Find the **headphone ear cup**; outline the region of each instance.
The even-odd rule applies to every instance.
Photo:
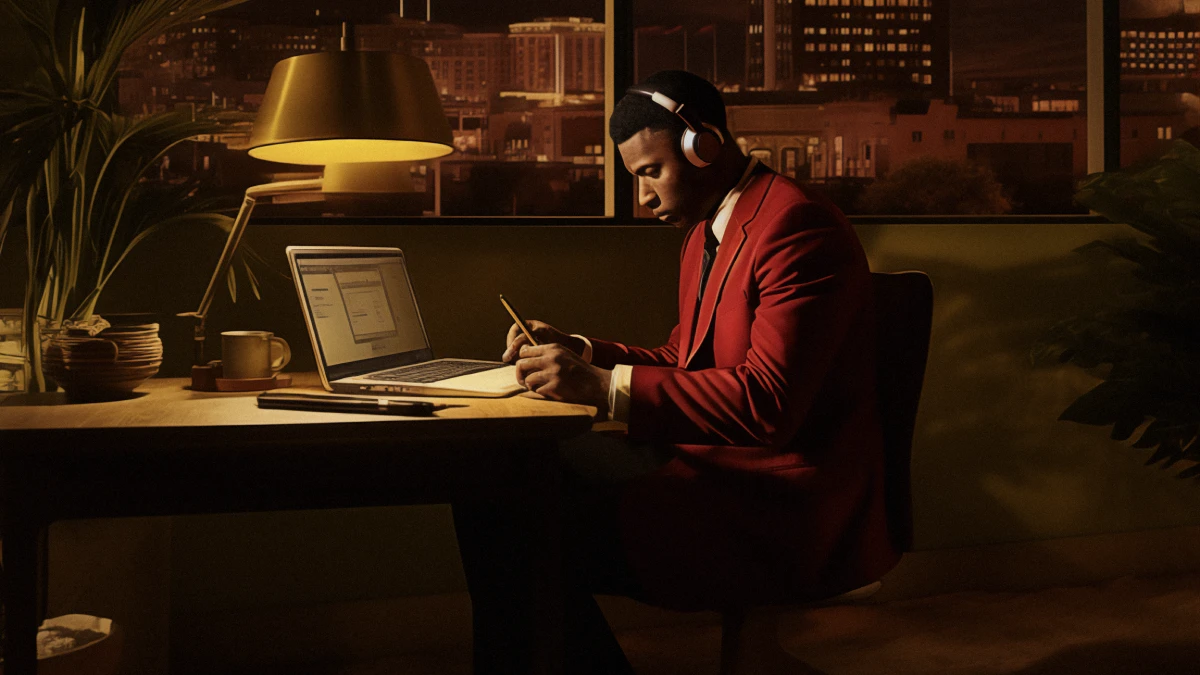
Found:
[[[720,153],[722,142],[719,136],[707,129],[696,134],[696,138],[693,142],[696,149],[696,155],[708,165],[716,161]]]
[[[699,133],[687,128],[682,135],[681,144],[684,155],[692,165],[702,168],[711,165],[719,155],[722,140],[714,133],[705,129]]]

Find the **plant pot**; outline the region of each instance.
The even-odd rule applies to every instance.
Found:
[[[133,396],[133,391],[147,379],[157,373],[162,361],[162,348],[158,323],[136,323],[145,320],[146,315],[126,315],[119,318],[119,322],[93,336],[82,330],[67,330],[55,336],[44,354],[44,367],[65,391],[71,402],[87,402],[117,400]]]
[[[44,319],[38,318],[38,333],[40,340],[40,353],[42,357],[40,365],[42,371],[44,386],[43,392],[53,392],[58,390],[58,385],[51,372],[46,366],[45,357],[54,337],[62,332],[61,324],[57,322],[52,323]],[[32,392],[35,388],[35,379],[30,372],[28,390]]]
[[[118,669],[123,638],[116,624],[110,619],[80,614],[69,614],[45,620],[39,630],[39,650],[37,666],[37,675],[114,675]],[[86,637],[78,644],[64,649],[47,651],[42,645],[47,645],[47,637],[80,636],[79,631],[86,631]],[[0,660],[0,675],[4,672],[3,664]]]

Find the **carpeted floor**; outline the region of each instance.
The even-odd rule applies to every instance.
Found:
[[[1095,586],[1016,593],[961,593],[873,605],[831,607],[786,615],[780,622],[784,648],[828,675],[1200,675],[1200,574],[1178,577],[1150,579],[1122,579]],[[712,624],[631,629],[618,636],[639,675],[717,675],[720,629]],[[339,670],[338,675],[430,674],[469,675],[469,649],[454,654],[422,654]]]

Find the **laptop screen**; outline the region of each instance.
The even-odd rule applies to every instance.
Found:
[[[430,359],[432,355],[402,257],[376,254],[366,255],[299,254],[295,260],[295,270],[320,354],[331,380]]]

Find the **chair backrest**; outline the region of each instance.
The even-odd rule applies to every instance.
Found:
[[[877,359],[878,398],[884,437],[885,463],[885,496],[889,529],[894,546],[901,551],[911,550],[913,536],[910,464],[913,434],[929,348],[933,300],[933,289],[928,276],[919,270],[895,273],[872,273],[878,336]]]

